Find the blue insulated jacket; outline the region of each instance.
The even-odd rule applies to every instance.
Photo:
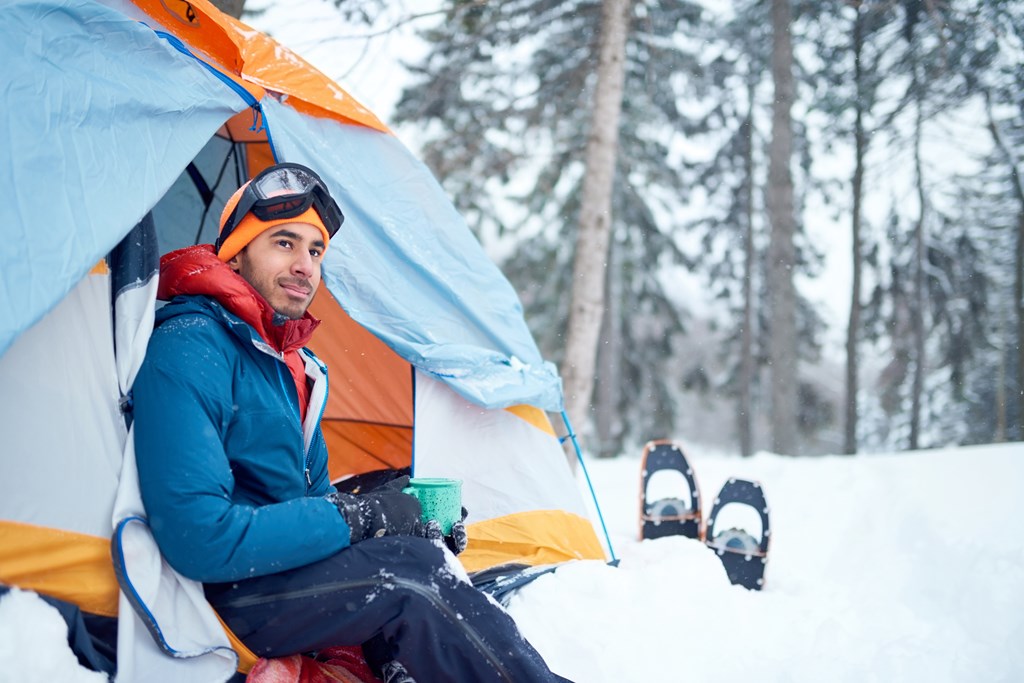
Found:
[[[269,574],[305,565],[330,556],[348,545],[350,531],[344,519],[324,495],[333,490],[328,479],[326,447],[319,423],[326,397],[326,369],[307,348],[302,350],[308,371],[320,375],[308,411],[304,436],[294,383],[284,362],[253,328],[208,296],[181,296],[159,310],[144,362],[133,387],[135,447],[141,493],[152,531],[164,557],[181,575],[204,582],[222,582]]]

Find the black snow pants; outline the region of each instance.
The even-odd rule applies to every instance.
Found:
[[[274,657],[320,650],[331,646],[360,645],[369,641],[388,651],[385,656],[399,661],[418,683],[447,682],[486,683],[523,683],[565,680],[550,671],[537,651],[521,636],[512,618],[475,588],[459,579],[445,563],[445,555],[431,542],[421,538],[397,536],[367,539],[317,563],[274,574],[234,582],[204,585],[207,598],[234,633],[259,657]]]

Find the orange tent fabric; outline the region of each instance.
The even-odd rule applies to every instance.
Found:
[[[132,0],[140,9],[164,24],[168,31],[191,46],[203,52],[203,56],[236,76],[246,86],[255,86],[288,98],[289,105],[303,113],[330,118],[387,132],[387,127],[370,111],[330,79],[293,52],[263,34],[220,12],[206,0]]]
[[[332,481],[351,475],[384,468],[398,468],[410,465],[412,456],[413,422],[413,375],[411,366],[382,342],[350,318],[325,288],[321,286],[310,309],[311,313],[322,321],[309,346],[328,365],[330,394],[321,424],[330,454],[329,470]]]

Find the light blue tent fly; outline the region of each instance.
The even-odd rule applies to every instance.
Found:
[[[176,574],[162,559],[149,533],[136,485],[129,392],[152,328],[157,254],[178,246],[213,241],[223,201],[260,165],[276,160],[304,163],[321,173],[347,217],[324,262],[324,284],[349,317],[412,368],[415,384],[415,472],[422,476],[460,476],[469,513],[470,549],[460,557],[470,571],[513,562],[536,566],[578,559],[606,558],[546,411],[562,411],[561,383],[555,367],[540,356],[512,287],[486,255],[431,174],[377,119],[342,89],[286,49],[200,0],[9,0],[0,6],[0,84],[6,109],[0,119],[0,231],[0,391],[5,409],[0,412],[0,584],[23,587],[73,603],[87,612],[118,618],[118,681],[225,681],[247,657],[243,647],[224,631],[202,596],[202,587]],[[243,139],[259,141],[269,156],[246,152]]]

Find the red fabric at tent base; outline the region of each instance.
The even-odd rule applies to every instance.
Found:
[[[363,657],[361,648],[357,646],[327,648],[320,652],[316,658],[300,655],[269,659],[260,658],[246,677],[246,683],[382,683],[372,672]]]

